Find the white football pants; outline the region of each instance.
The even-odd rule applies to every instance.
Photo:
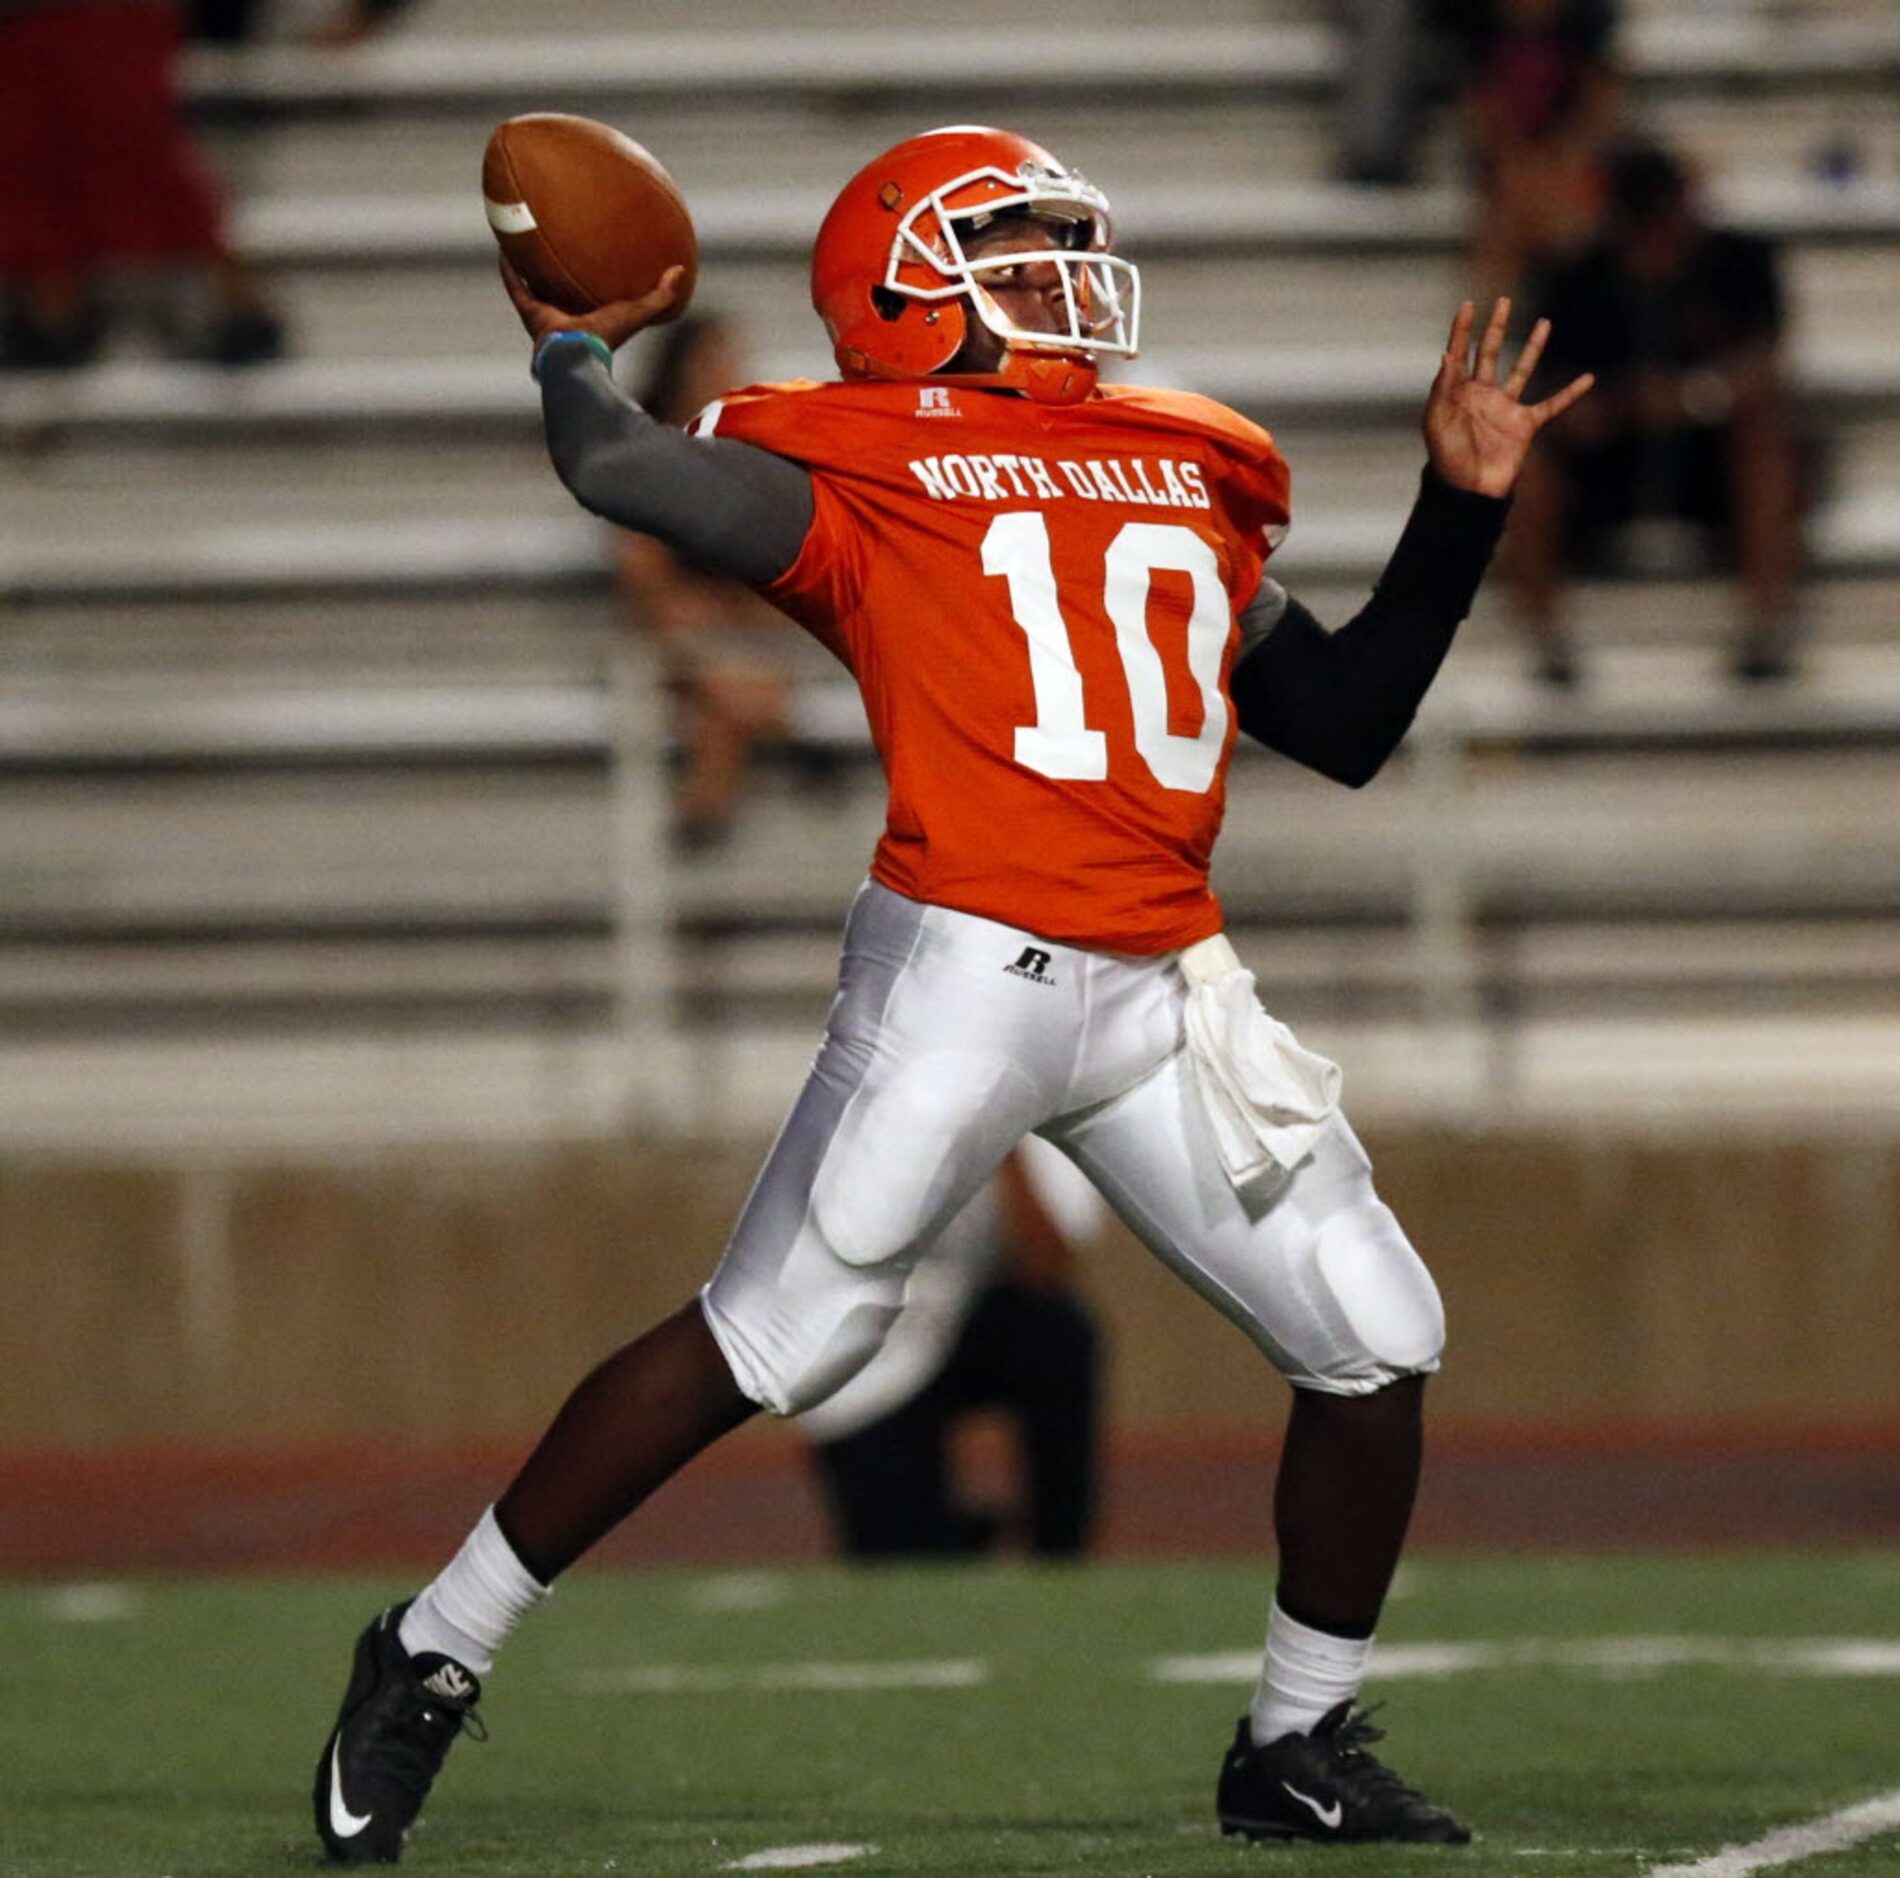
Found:
[[[1225,1174],[1184,1044],[1186,981],[1173,953],[1147,959],[1070,948],[980,917],[922,904],[867,882],[848,918],[840,983],[818,1059],[702,1296],[706,1318],[743,1391],[767,1409],[789,1416],[821,1402],[873,1357],[900,1310],[908,1275],[933,1238],[1027,1133],[1039,1133],[1070,1156],[1147,1247],[1243,1329],[1294,1385],[1341,1394],[1369,1393],[1406,1374],[1436,1369],[1443,1338],[1443,1312],[1432,1278],[1374,1189],[1365,1151],[1337,1113],[1267,1209],[1246,1205]]]

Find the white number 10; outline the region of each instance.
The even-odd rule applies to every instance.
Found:
[[[1111,623],[1129,691],[1136,747],[1156,781],[1166,788],[1202,794],[1212,786],[1228,731],[1228,706],[1220,685],[1220,667],[1231,626],[1231,612],[1214,551],[1201,536],[1179,525],[1129,522],[1116,534],[1105,555],[1104,609]],[[1109,770],[1105,733],[1088,727],[1081,679],[1057,592],[1046,522],[1040,511],[997,515],[981,543],[984,573],[1006,580],[1013,617],[1027,638],[1037,722],[1014,730],[1014,760],[1041,774],[1062,780],[1105,780]],[[1187,667],[1200,692],[1204,715],[1199,732],[1190,738],[1169,732],[1167,684],[1160,654],[1147,631],[1147,611],[1153,576],[1157,571],[1184,572],[1191,580],[1193,595],[1186,636]]]

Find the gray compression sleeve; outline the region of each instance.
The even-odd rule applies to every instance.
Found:
[[[815,514],[811,480],[803,467],[735,439],[694,437],[659,423],[616,387],[607,364],[588,345],[562,344],[544,346],[538,365],[549,454],[561,481],[585,508],[611,522],[652,536],[697,568],[753,586],[766,584],[792,567]]]

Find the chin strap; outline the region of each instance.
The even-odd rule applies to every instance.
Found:
[[[1000,369],[994,372],[942,374],[971,387],[992,387],[1017,391],[1037,403],[1068,407],[1089,398],[1097,384],[1097,366],[1092,356],[1023,349],[1008,352]],[[857,349],[840,347],[835,355],[846,379],[888,378],[900,380],[939,375],[881,371]]]
[[[1095,389],[1098,371],[1092,356],[1054,353],[1024,349],[1007,353],[999,379],[1021,390],[1035,402],[1058,406],[1073,405],[1086,399]]]
[[[1097,386],[1097,366],[1092,356],[1026,349],[1008,351],[999,370],[987,373],[956,374],[959,381],[973,386],[994,387],[1017,391],[1038,403],[1056,406],[1072,406],[1088,398]]]

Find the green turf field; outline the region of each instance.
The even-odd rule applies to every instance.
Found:
[[[1210,1822],[1212,1778],[1246,1690],[1219,1662],[1176,1667],[1214,1680],[1157,1680],[1156,1661],[1252,1652],[1263,1613],[1264,1573],[1230,1564],[576,1576],[515,1643],[484,1704],[492,1739],[457,1745],[404,1868],[452,1874],[708,1874],[787,1846],[875,1847],[815,1869],[865,1874],[1441,1874],[1601,1878],[1691,1859],[1900,1789],[1900,1554],[1561,1561],[1427,1558],[1408,1574],[1382,1635],[1410,1671],[1382,1683],[1391,1762],[1480,1833],[1468,1850],[1256,1849],[1221,1840]],[[308,1818],[309,1775],[341,1690],[352,1636],[370,1609],[408,1586],[373,1581],[194,1580],[84,1587],[0,1586],[0,1874],[246,1875],[318,1869]],[[1900,1874],[1900,1832],[1781,1868],[1822,1878]],[[1486,1656],[1423,1645],[1511,1644]]]

